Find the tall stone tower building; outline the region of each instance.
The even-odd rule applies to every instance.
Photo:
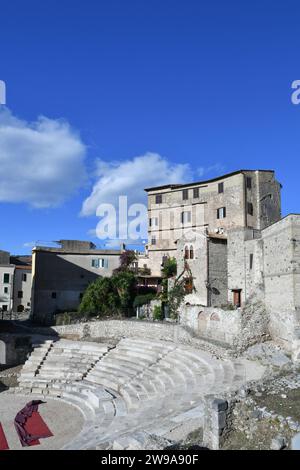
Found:
[[[144,189],[148,194],[148,240],[149,266],[154,274],[159,274],[161,264],[165,256],[175,256],[178,249],[178,242],[186,237],[188,233],[202,233],[213,238],[226,239],[227,231],[234,228],[247,228],[259,231],[281,219],[281,185],[275,178],[274,170],[240,170],[210,180],[184,184],[172,184]],[[183,250],[193,250],[193,246],[186,245]],[[194,238],[190,237],[191,243]]]

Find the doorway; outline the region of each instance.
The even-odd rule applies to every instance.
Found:
[[[238,290],[233,290],[233,302],[234,306],[238,308],[241,307],[241,294],[242,290],[240,289],[236,289]]]

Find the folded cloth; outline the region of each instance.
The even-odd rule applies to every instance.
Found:
[[[15,418],[14,423],[17,432],[21,443],[23,447],[33,445],[39,444],[39,439],[45,437],[49,437],[43,435],[43,429],[36,434],[30,433],[30,429],[31,428],[27,429],[27,424],[28,420],[32,417],[34,413],[38,412],[38,406],[46,402],[39,400],[34,400],[26,404],[26,405],[22,410],[18,412]],[[43,420],[41,421],[45,424]],[[36,428],[33,429],[36,431]],[[47,431],[51,432],[50,430]]]
[[[9,448],[5,434],[3,430],[1,423],[0,424],[0,450],[8,450]]]
[[[33,411],[32,416],[28,418],[24,426],[26,431],[28,435],[33,436],[39,436],[39,438],[45,438],[53,436],[52,432],[50,430],[38,411]],[[31,441],[29,445],[31,445],[29,446],[41,444],[40,443],[38,439],[35,441]]]

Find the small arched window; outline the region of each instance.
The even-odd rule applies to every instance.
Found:
[[[189,259],[189,249],[186,245],[184,252],[184,259]]]
[[[190,259],[194,259],[194,250],[192,245],[190,246],[189,255]]]

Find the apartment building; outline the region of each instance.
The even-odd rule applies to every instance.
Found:
[[[95,245],[88,241],[66,240],[60,240],[55,247],[38,246],[33,249],[32,256],[32,317],[33,321],[51,323],[53,315],[57,312],[77,310],[84,292],[88,285],[100,276],[111,276],[114,269],[118,267],[120,262],[119,257],[123,250],[102,250],[96,249]]]
[[[0,251],[0,310],[4,312],[22,312],[27,309],[30,309],[31,305],[31,256],[11,256],[9,252],[4,251]]]

